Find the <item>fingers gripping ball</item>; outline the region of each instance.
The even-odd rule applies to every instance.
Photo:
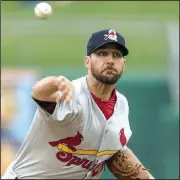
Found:
[[[34,12],[37,17],[41,19],[45,19],[49,18],[52,14],[52,8],[51,7],[48,3],[44,2],[40,2],[42,3],[38,3],[34,9]]]
[[[122,153],[124,152],[119,151],[109,159],[107,160],[106,164],[109,169],[112,173],[117,179],[149,179],[149,173],[147,169],[142,168],[142,165],[137,164],[135,165]]]

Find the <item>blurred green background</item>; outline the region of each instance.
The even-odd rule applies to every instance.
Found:
[[[175,1],[126,1],[111,1],[83,2],[77,1],[55,2],[49,2],[53,9],[53,15],[47,20],[41,20],[36,18],[34,14],[34,8],[37,2],[28,2],[24,1],[18,2],[7,2],[3,1],[1,4],[1,35],[2,39],[1,60],[1,64],[2,68],[29,69],[35,70],[41,74],[40,77],[63,74],[72,79],[82,76],[86,73],[83,62],[83,58],[86,53],[86,45],[88,40],[92,33],[98,30],[110,28],[120,32],[126,39],[126,43],[130,53],[126,58],[127,62],[126,70],[122,79],[117,85],[117,89],[124,94],[125,94],[129,102],[130,110],[130,121],[133,134],[129,144],[144,164],[152,170],[152,174],[157,178],[175,178],[179,176],[179,166],[178,162],[179,156],[179,106],[178,102],[179,96],[179,82],[178,78],[179,70],[179,2]],[[107,169],[101,178],[113,178]]]
[[[51,3],[54,11],[52,16],[48,21],[42,21],[35,18],[33,10],[33,4],[23,6],[23,2],[2,2],[2,67],[10,66],[19,67],[30,66],[49,69],[49,65],[53,68],[68,67],[68,66],[79,67],[83,67],[83,57],[86,52],[86,46],[88,39],[93,32],[100,29],[107,28],[115,29],[125,36],[130,53],[128,57],[128,69],[137,70],[144,68],[166,71],[168,64],[167,66],[168,51],[166,33],[166,22],[174,23],[178,23],[178,2],[122,2],[118,1],[110,2],[102,2],[76,2],[71,5],[62,7],[57,5],[57,3]]]

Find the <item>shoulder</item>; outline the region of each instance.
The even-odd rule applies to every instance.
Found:
[[[126,97],[124,97],[126,96],[116,90],[117,100],[122,102],[128,105],[128,101]]]
[[[122,111],[126,113],[127,114],[129,114],[129,107],[127,98],[122,94],[117,91],[116,92],[117,98],[118,106],[121,110]]]

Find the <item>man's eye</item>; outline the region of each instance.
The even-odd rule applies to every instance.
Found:
[[[116,57],[121,57],[123,56],[119,53],[114,53],[113,56]]]
[[[101,51],[97,53],[97,55],[102,56],[107,56],[109,54],[106,52]]]

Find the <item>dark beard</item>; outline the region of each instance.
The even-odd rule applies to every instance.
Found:
[[[91,67],[91,72],[93,76],[94,76],[96,80],[100,81],[102,84],[106,84],[111,85],[116,83],[122,75],[123,73],[123,71],[122,71],[118,74],[111,76],[113,77],[108,77],[101,74],[96,71],[94,67]]]

